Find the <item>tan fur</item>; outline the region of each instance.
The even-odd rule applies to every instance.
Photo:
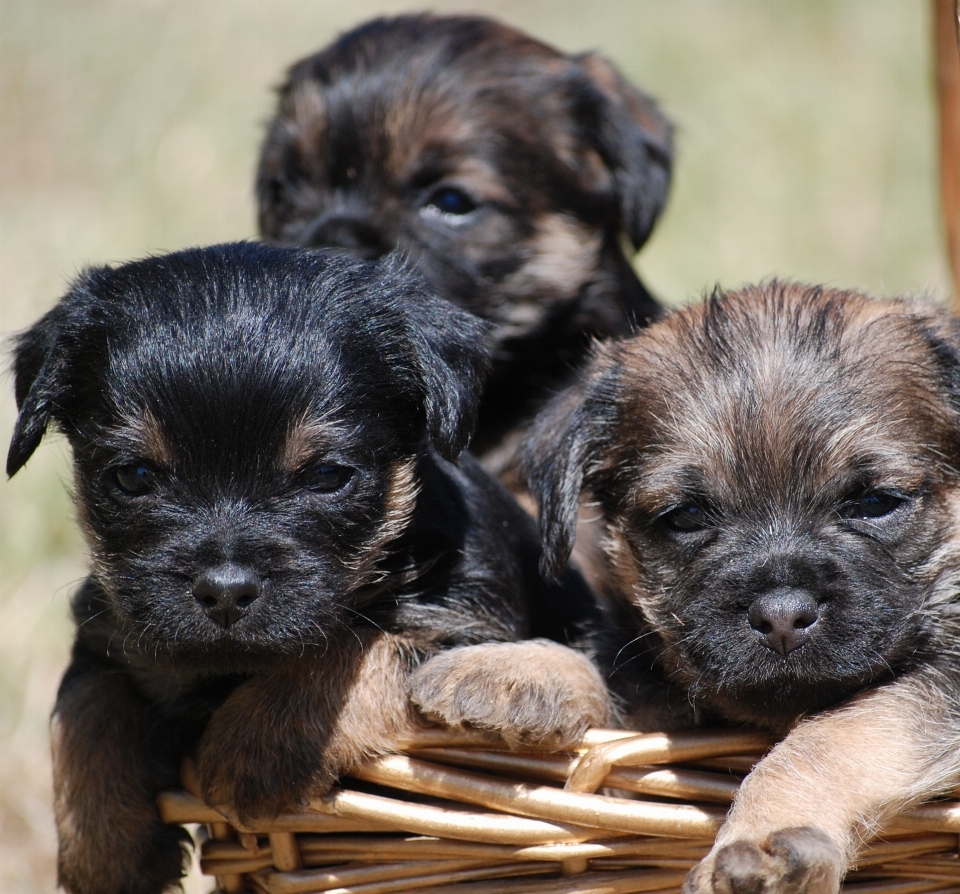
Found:
[[[569,214],[543,215],[535,224],[537,234],[534,240],[531,260],[502,284],[504,291],[511,298],[504,305],[499,321],[505,326],[507,334],[520,334],[536,325],[543,316],[543,296],[553,291],[556,301],[565,300],[574,296],[598,265],[602,236]]]
[[[417,664],[420,650],[412,639],[396,635],[374,633],[366,637],[360,664],[354,684],[350,689],[329,745],[328,760],[344,769],[354,766],[361,758],[395,749],[399,741],[408,736],[410,731],[423,726],[423,722],[410,705],[408,696],[409,674]]]
[[[388,474],[388,482],[381,520],[350,566],[357,571],[357,585],[368,583],[371,569],[380,561],[388,544],[395,540],[405,531],[411,520],[420,488],[416,479],[416,459],[408,458],[397,463]],[[321,454],[329,440],[330,427],[322,421],[306,419],[292,426],[283,445],[279,466],[290,473],[294,473]]]
[[[817,715],[801,723],[746,779],[713,849],[686,884],[685,894],[705,894],[721,890],[717,879],[763,879],[764,891],[803,891],[834,894],[848,866],[853,865],[864,842],[887,826],[898,812],[932,796],[949,792],[960,779],[960,732],[957,728],[957,703],[950,704],[934,675],[921,672],[862,695],[836,710]],[[790,887],[788,862],[776,858],[776,851],[795,849],[798,839],[806,842],[805,864],[808,877],[807,887]],[[821,833],[815,844],[810,841],[810,830]]]
[[[310,652],[288,664],[284,672],[256,676],[239,686],[214,714],[200,745],[199,769],[206,796],[213,803],[233,803],[242,816],[249,816],[252,809],[277,811],[314,793],[324,793],[340,774],[363,757],[389,750],[414,726],[423,723],[410,706],[407,691],[407,675],[429,643],[415,643],[412,639],[360,628],[331,652]],[[370,583],[372,569],[392,541],[401,535],[411,520],[418,492],[414,458],[398,462],[391,472],[381,523],[354,565],[359,583]],[[275,762],[305,750],[324,755],[322,766],[313,776],[300,778]]]
[[[625,80],[611,64],[591,54],[568,55],[503,24],[482,17],[423,14],[370,22],[291,66],[263,145],[257,175],[260,236],[277,244],[337,248],[371,258],[395,249],[417,267],[440,296],[492,322],[496,348],[472,447],[487,469],[510,476],[507,446],[531,419],[539,404],[565,385],[586,352],[587,339],[616,337],[656,316],[661,308],[636,276],[629,259],[643,246],[668,197],[673,160],[672,125],[653,100]]]
[[[198,770],[205,797],[212,804],[232,804],[242,818],[276,813],[315,794],[324,794],[338,777],[364,757],[388,751],[422,722],[411,708],[407,693],[408,674],[417,661],[418,649],[410,638],[361,628],[354,639],[333,653],[311,654],[289,663],[284,674],[255,676],[237,688],[213,716],[200,744]],[[322,765],[308,777],[298,778],[286,757],[306,752],[323,755]]]
[[[882,830],[898,812],[918,801],[950,790],[960,772],[960,749],[949,747],[958,744],[959,731],[950,729],[950,717],[944,694],[938,690],[934,680],[921,673],[862,694],[840,708],[806,719],[760,763],[743,787],[717,843],[719,847],[746,834],[755,839],[792,824],[817,826],[843,845],[847,858],[854,859],[863,841]],[[770,795],[787,787],[791,793],[789,803]]]
[[[397,102],[384,110],[385,118],[383,126],[389,140],[389,154],[385,162],[386,170],[399,179],[406,179],[414,172],[424,152],[439,147],[447,147],[456,150],[468,150],[472,142],[477,138],[476,127],[469,117],[460,114],[464,97],[453,95],[435,85],[421,86],[417,89],[410,90],[405,102]],[[468,151],[464,160],[455,172],[458,179],[477,177],[492,187],[500,184],[496,172],[480,159],[471,158]]]
[[[414,674],[411,684],[411,698],[426,716],[449,725],[496,732],[510,745],[537,744],[560,748],[575,743],[590,726],[608,726],[613,714],[609,694],[598,670],[585,656],[559,644],[542,640],[466,646],[442,652],[424,665]]]
[[[389,482],[383,508],[383,517],[374,532],[350,566],[357,571],[357,584],[369,583],[371,570],[382,559],[390,544],[404,532],[411,521],[419,492],[419,485],[416,478],[416,460],[411,458],[397,463],[389,474]]]
[[[138,418],[126,418],[121,430],[124,437],[131,439],[137,443],[139,455],[144,459],[151,462],[160,468],[168,468],[174,463],[176,456],[175,446],[169,440],[166,433],[160,424],[149,411],[145,410]]]
[[[416,477],[416,460],[410,459],[397,464],[391,472],[390,482],[384,504],[384,518],[381,527],[381,536],[385,542],[395,539],[405,530],[409,523],[416,505],[419,487]]]
[[[279,467],[289,474],[297,473],[307,464],[318,459],[329,446],[331,439],[331,429],[336,425],[317,418],[305,417],[291,425],[285,439],[279,459]]]
[[[960,465],[960,325],[933,305],[905,299],[873,300],[859,293],[774,282],[714,296],[665,318],[633,338],[599,347],[577,387],[558,399],[535,428],[526,462],[556,543],[569,550],[571,495],[584,487],[603,507],[611,624],[596,642],[628,729],[676,728],[721,720],[758,724],[786,738],[749,774],[711,853],[688,878],[684,894],[835,894],[866,840],[888,827],[900,810],[952,790],[960,781]],[[779,641],[770,639],[778,597],[785,613],[802,603]]]

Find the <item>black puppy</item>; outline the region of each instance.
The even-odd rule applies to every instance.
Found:
[[[472,448],[494,472],[508,468],[518,434],[544,399],[565,383],[588,350],[590,338],[624,334],[658,313],[658,306],[636,276],[623,251],[627,243],[636,250],[645,243],[667,199],[672,162],[671,126],[650,98],[627,83],[607,61],[595,55],[568,56],[512,28],[481,17],[419,15],[369,21],[290,69],[262,150],[257,182],[261,234],[271,242],[307,246],[338,246],[365,257],[376,257],[399,246],[441,296],[495,323],[495,353]]]
[[[91,574],[73,600],[78,635],[53,716],[54,764],[60,883],[71,892],[159,892],[182,875],[182,832],[161,823],[153,798],[176,783],[181,758],[195,752],[203,790],[211,803],[232,803],[242,818],[273,813],[327,789],[343,770],[365,755],[387,749],[419,722],[408,698],[419,664],[443,649],[536,636],[565,637],[589,610],[586,593],[572,576],[560,587],[545,587],[537,573],[539,546],[528,517],[469,457],[452,466],[471,433],[486,356],[487,325],[439,299],[391,257],[376,264],[313,252],[240,244],[195,250],[84,273],[61,302],[16,342],[15,367],[19,416],[6,467],[12,475],[28,460],[51,422],[67,435],[74,453],[77,509],[92,555]],[[515,685],[505,664],[498,678],[464,679],[443,705],[420,699],[426,712],[470,722],[531,740],[573,738],[585,724],[604,722],[607,704],[602,682],[586,660],[557,645],[535,642],[540,660],[531,685]],[[516,728],[513,706],[528,699],[545,705],[533,727]]]

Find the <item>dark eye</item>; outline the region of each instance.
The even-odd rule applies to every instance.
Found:
[[[349,467],[332,463],[321,463],[303,472],[302,481],[304,486],[311,490],[321,493],[332,493],[340,490],[346,486],[353,477],[354,470]]]
[[[864,494],[857,500],[847,504],[841,511],[842,516],[849,519],[859,519],[868,520],[881,518],[890,514],[904,502],[903,498],[891,493],[882,491],[871,491]]]
[[[674,531],[685,532],[699,531],[707,527],[708,523],[705,510],[695,504],[686,504],[662,515],[660,519],[666,527]]]
[[[141,496],[152,492],[156,485],[156,474],[147,465],[139,463],[134,463],[114,468],[110,471],[109,476],[113,484],[118,491],[127,496]]]
[[[477,203],[466,193],[458,188],[450,187],[444,187],[434,191],[427,203],[427,209],[434,209],[441,214],[447,215],[462,216],[469,214],[477,208]]]

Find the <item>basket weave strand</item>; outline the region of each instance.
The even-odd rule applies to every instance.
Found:
[[[437,894],[677,894],[688,871],[707,853],[740,780],[771,743],[753,734],[721,730],[668,734],[636,734],[591,730],[575,752],[510,751],[456,731],[430,730],[403,743],[403,753],[374,758],[358,768],[327,797],[310,802],[306,808],[268,822],[243,825],[228,807],[212,808],[201,801],[192,767],[184,767],[185,791],[162,793],[158,802],[167,823],[206,825],[208,837],[201,850],[201,871],[216,878],[221,891],[267,894],[387,894],[417,890]],[[942,800],[902,813],[880,839],[870,844],[844,886],[846,894],[943,894],[960,892],[960,800]]]

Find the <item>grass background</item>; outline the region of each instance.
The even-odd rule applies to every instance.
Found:
[[[880,292],[923,292],[945,298],[948,286],[939,222],[928,4],[922,0],[524,0],[464,3],[435,0],[432,9],[492,14],[571,52],[597,48],[658,99],[678,124],[676,180],[668,211],[637,262],[649,286],[671,304],[685,302],[718,281],[729,286],[775,274]],[[424,8],[418,3],[353,0],[124,0],[0,0],[0,328],[5,336],[26,326],[53,303],[83,265],[255,235],[251,181],[259,143],[283,69],[348,27],[377,14]],[[83,573],[83,553],[65,488],[69,473],[63,442],[51,437],[17,478],[0,485],[0,889],[11,894],[53,890],[55,845],[50,800],[47,717],[69,648],[68,594]],[[7,438],[16,417],[8,381],[0,400],[0,429]],[[210,888],[194,880],[189,890]]]

